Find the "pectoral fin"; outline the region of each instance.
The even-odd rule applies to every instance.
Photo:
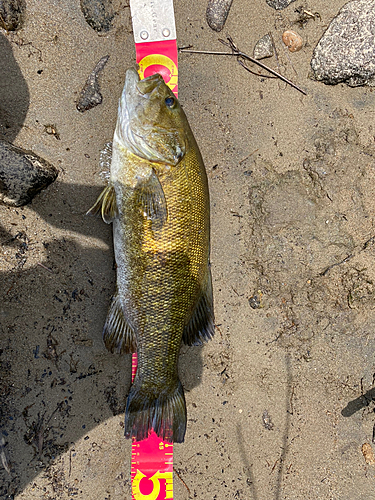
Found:
[[[197,303],[190,319],[189,323],[185,326],[182,339],[185,344],[189,345],[201,345],[212,338],[214,334],[214,322],[213,301],[212,282],[211,271],[209,267],[207,274],[205,285],[200,298]]]
[[[136,193],[136,200],[145,216],[149,218],[159,226],[162,226],[165,222],[167,218],[167,207],[164,192],[160,182],[154,171],[151,168],[148,176],[139,176],[137,180],[138,181],[135,189]]]
[[[104,221],[108,224],[112,222],[117,217],[118,213],[115,190],[112,185],[109,185],[105,188],[104,188],[97,200],[93,206],[87,213],[87,215],[96,215],[100,213]]]
[[[111,352],[117,352],[121,354],[123,353],[136,352],[137,346],[136,338],[133,330],[129,324],[124,314],[118,294],[113,296],[104,327],[103,332],[103,339],[107,349]]]

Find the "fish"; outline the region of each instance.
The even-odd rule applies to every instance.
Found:
[[[117,122],[113,139],[109,181],[89,213],[100,214],[106,223],[112,223],[117,279],[116,292],[112,299],[103,330],[104,343],[110,351],[119,353],[136,352],[138,357],[138,368],[127,398],[125,414],[125,436],[140,441],[148,437],[153,430],[163,441],[180,443],[184,441],[187,420],[185,396],[178,372],[178,359],[182,342],[188,345],[200,345],[214,336],[214,317],[212,283],[210,263],[210,206],[207,176],[201,153],[180,103],[158,73],[141,80],[135,69],[128,69],[126,74],[124,87],[119,102]]]

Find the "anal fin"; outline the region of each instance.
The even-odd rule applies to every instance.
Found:
[[[194,345],[201,345],[213,337],[215,328],[214,321],[213,299],[212,282],[211,271],[208,267],[207,277],[200,297],[191,316],[189,323],[185,326],[182,338],[182,341],[189,346]]]
[[[137,346],[136,338],[133,330],[126,320],[118,294],[112,296],[112,300],[105,323],[103,330],[103,340],[108,350],[113,353],[114,352],[123,353],[136,352]]]
[[[94,204],[87,213],[86,215],[96,215],[100,213],[104,221],[108,224],[112,222],[116,218],[118,214],[115,189],[112,185],[107,185],[109,186],[105,187]]]

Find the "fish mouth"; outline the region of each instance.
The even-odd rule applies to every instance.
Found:
[[[151,94],[154,90],[158,88],[163,81],[163,79],[161,75],[156,73],[142,80],[139,80],[136,86],[138,92],[144,96],[147,96]]]
[[[150,99],[152,94],[155,92],[164,81],[160,74],[154,74],[142,80],[141,81],[137,71],[131,68],[127,70],[126,75],[124,89],[121,98],[122,107],[126,107],[127,111],[130,116],[134,113],[139,105],[142,105],[142,98]]]

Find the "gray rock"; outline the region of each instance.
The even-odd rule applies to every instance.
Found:
[[[284,9],[291,3],[296,0],[266,0],[267,4],[277,10],[281,10]]]
[[[225,23],[233,0],[209,0],[207,8],[206,15],[207,22],[211,29],[220,32],[223,28]]]
[[[324,83],[333,85],[343,82],[352,87],[366,85],[375,87],[375,0],[355,0],[345,4],[333,20],[314,50],[313,57],[310,64],[313,71],[313,78]]]
[[[59,171],[52,165],[31,151],[27,151],[17,147],[5,141],[0,141],[0,202],[7,205],[14,206],[21,206],[30,202],[35,195],[44,189],[56,179]]]
[[[102,103],[102,96],[99,85],[98,80],[98,75],[102,70],[109,59],[109,55],[102,57],[89,76],[87,80],[85,85],[80,93],[79,99],[76,105],[77,111],[84,112]]]
[[[95,31],[99,32],[107,32],[111,29],[112,25],[112,21],[115,15],[115,13],[112,4],[112,0],[81,0],[80,3],[82,12],[84,16],[86,21]]]
[[[267,34],[262,37],[262,38],[258,40],[254,48],[253,54],[255,59],[259,60],[264,58],[271,57],[272,57],[274,53],[272,39],[270,35],[271,34]]]

